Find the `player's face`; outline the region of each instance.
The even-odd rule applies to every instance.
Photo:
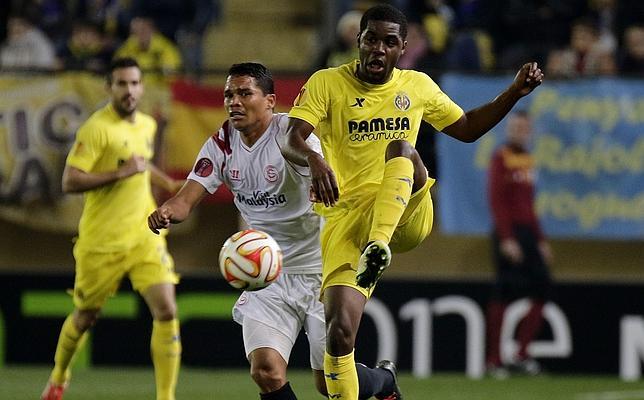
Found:
[[[374,84],[381,84],[387,82],[390,78],[392,72],[400,57],[404,53],[407,42],[400,36],[400,25],[395,23],[383,21],[376,21],[370,20],[365,29],[361,34],[358,40],[360,64],[357,73],[359,78],[366,82]]]
[[[523,148],[527,148],[530,138],[531,131],[532,129],[530,120],[524,116],[515,115],[508,119],[507,126],[508,137],[511,142],[516,145]]]
[[[111,95],[111,100],[114,108],[120,115],[124,117],[132,115],[136,110],[139,101],[143,93],[143,85],[141,79],[141,70],[136,67],[116,68],[112,73],[112,81],[108,88]]]
[[[265,128],[265,124],[272,118],[273,110],[275,103],[275,94],[264,94],[262,90],[257,84],[255,78],[250,76],[229,76],[226,81],[224,92],[224,104],[228,117],[234,128],[243,133],[254,133],[261,134]]]

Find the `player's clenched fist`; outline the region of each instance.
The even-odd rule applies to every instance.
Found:
[[[169,209],[163,206],[156,209],[148,218],[148,225],[150,230],[156,234],[159,234],[159,229],[168,229],[171,223],[171,213]]]

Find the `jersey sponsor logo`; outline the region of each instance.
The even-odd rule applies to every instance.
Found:
[[[276,167],[272,165],[269,165],[265,167],[264,172],[264,176],[267,181],[271,183],[276,182],[279,177],[279,173]]]
[[[194,169],[194,172],[197,176],[202,177],[206,177],[210,175],[213,171],[213,163],[210,159],[206,158],[202,158],[196,162]]]
[[[231,181],[240,181],[241,179],[240,175],[240,171],[237,169],[230,169],[229,172],[229,176]]]
[[[411,101],[408,96],[405,92],[399,92],[394,99],[394,105],[398,110],[403,111],[407,111],[410,107],[411,105]]]
[[[348,121],[349,140],[354,141],[373,141],[382,139],[389,140],[404,140],[409,136],[407,131],[410,129],[410,120],[406,117],[375,118],[368,120],[352,120]]]
[[[276,194],[267,192],[259,191],[259,190],[253,192],[251,196],[247,197],[243,194],[238,192],[236,196],[236,200],[241,203],[251,206],[258,207],[267,208],[275,206],[281,206],[287,203],[287,198],[285,194],[280,193]]]
[[[362,108],[365,100],[365,98],[357,98],[357,97],[355,98],[356,102],[349,107],[357,107]]]

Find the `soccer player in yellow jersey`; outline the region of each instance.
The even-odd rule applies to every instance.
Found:
[[[156,207],[151,191],[151,182],[171,192],[177,191],[182,182],[173,180],[151,164],[157,122],[151,117],[136,110],[143,91],[141,70],[133,58],[121,58],[113,61],[107,74],[107,88],[111,97],[110,103],[93,114],[78,130],[75,142],[67,158],[62,181],[63,191],[67,193],[85,193],[85,203],[79,226],[79,235],[74,247],[76,270],[73,298],[75,309],[66,319],[62,327],[54,358],[55,365],[41,399],[46,400],[60,400],[69,381],[71,361],[84,342],[88,330],[95,322],[101,309],[109,297],[115,293],[126,274],[132,283],[133,288],[141,294],[148,306],[153,318],[151,350],[155,372],[157,400],[173,400],[180,361],[181,347],[178,321],[176,317],[175,285],[178,281],[172,259],[167,252],[164,237],[153,235],[147,228],[147,217]]]
[[[290,122],[281,153],[292,162],[310,167],[313,194],[319,202],[316,209],[327,219],[321,234],[323,265],[322,293],[327,325],[327,340],[324,368],[329,398],[352,400],[358,399],[358,380],[353,358],[355,340],[364,307],[377,281],[391,260],[391,251],[402,252],[416,247],[430,232],[433,219],[432,204],[429,189],[434,183],[414,146],[421,120],[425,120],[438,130],[464,142],[474,142],[503,118],[520,98],[528,94],[542,82],[543,74],[534,62],[522,66],[511,85],[491,102],[465,113],[424,73],[394,68],[406,47],[407,21],[400,11],[388,5],[376,5],[362,15],[358,38],[359,60],[338,67],[319,71],[312,75],[302,89],[290,113]],[[315,128],[321,142],[324,158],[310,149],[304,141]],[[395,383],[393,393],[378,397],[401,400],[400,390]],[[390,369],[395,381],[396,372],[393,363],[383,366]],[[360,375],[360,385],[369,380]]]

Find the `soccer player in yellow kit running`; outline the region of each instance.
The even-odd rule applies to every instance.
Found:
[[[321,234],[323,265],[322,293],[327,327],[327,341],[324,368],[329,398],[352,400],[358,399],[358,381],[353,354],[357,331],[365,305],[377,281],[391,261],[391,251],[404,252],[417,246],[432,231],[433,211],[429,189],[434,183],[414,146],[421,120],[425,120],[439,130],[463,142],[475,141],[499,122],[520,98],[528,94],[542,82],[543,74],[534,62],[523,65],[508,88],[489,103],[465,113],[424,73],[394,68],[406,48],[407,20],[400,11],[390,5],[377,5],[366,11],[361,20],[358,38],[359,60],[338,67],[319,71],[312,75],[302,89],[289,115],[290,121],[282,153],[289,161],[310,167],[313,193],[318,201],[317,211],[327,219]],[[321,142],[324,158],[307,147],[305,140],[314,128]],[[385,398],[401,400],[400,390],[397,386],[395,392]],[[387,366],[395,377],[395,367],[391,364]]]
[[[79,226],[79,235],[74,247],[76,270],[73,299],[75,307],[63,324],[54,358],[55,364],[41,400],[61,400],[71,375],[71,364],[73,357],[83,345],[88,329],[94,324],[103,305],[116,292],[122,279],[127,275],[133,286],[143,297],[151,312],[153,319],[151,350],[155,374],[157,400],[174,400],[181,350],[178,321],[176,317],[175,285],[178,281],[172,258],[167,252],[164,238],[153,234],[147,230],[147,217],[156,207],[151,190],[151,182],[171,192],[178,190],[182,182],[173,180],[150,163],[157,126],[153,118],[136,110],[143,91],[141,71],[136,61],[130,57],[113,60],[107,75],[107,87],[111,97],[110,103],[93,114],[78,130],[75,142],[68,156],[63,174],[63,191],[67,193],[84,193],[85,203]]]

